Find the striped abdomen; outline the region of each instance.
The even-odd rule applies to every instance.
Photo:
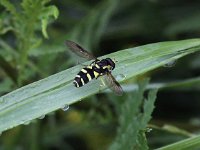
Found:
[[[100,74],[99,70],[94,66],[88,66],[82,69],[81,70],[76,76],[73,82],[75,86],[76,87],[80,87],[86,84],[91,80],[94,78],[98,78],[98,77]]]

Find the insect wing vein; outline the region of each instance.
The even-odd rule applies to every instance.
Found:
[[[105,76],[105,79],[106,83],[111,90],[117,95],[121,96],[123,94],[123,90],[119,83],[118,83],[111,73],[107,73]]]
[[[89,60],[96,59],[94,60],[98,59],[93,55],[81,47],[81,46],[74,42],[67,40],[66,43],[67,47],[73,52],[77,55],[81,57],[85,58]]]

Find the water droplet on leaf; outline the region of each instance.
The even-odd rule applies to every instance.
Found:
[[[65,105],[61,108],[63,111],[67,111],[69,109],[69,105],[65,104],[67,105]]]
[[[116,80],[119,80],[120,81],[125,79],[127,77],[123,74],[120,74],[116,76]]]
[[[147,128],[146,131],[148,133],[152,131],[152,128]]]
[[[45,115],[41,115],[41,116],[37,118],[39,119],[44,119],[45,117]]]
[[[176,60],[173,60],[169,62],[165,64],[164,63],[164,67],[171,67],[175,66],[176,62]]]
[[[22,124],[26,125],[30,124],[30,121],[26,121]]]

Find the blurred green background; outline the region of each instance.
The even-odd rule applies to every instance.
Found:
[[[72,0],[59,1],[37,0],[9,0],[11,1],[2,0],[0,7],[0,92],[1,96],[14,90],[24,85],[34,82],[66,69],[77,64],[77,57],[71,54],[63,44],[66,39],[74,41],[78,43],[93,53],[98,56],[114,52],[119,50],[155,42],[178,40],[200,37],[200,1],[196,0],[191,1],[185,0],[170,0],[166,1],[158,0]],[[124,96],[118,97],[113,94],[98,94],[87,98],[75,104],[69,106],[67,111],[60,110],[34,121],[29,124],[16,127],[3,133],[0,137],[0,149],[5,150],[23,150],[28,149],[35,150],[39,149],[48,150],[54,150],[59,149],[66,150],[92,150],[107,149],[115,139],[117,129],[119,125],[118,120],[120,113],[119,109],[124,101],[128,99],[133,100],[134,93],[130,92]],[[158,92],[152,119],[149,127],[153,129],[146,134],[149,149],[153,149],[187,138],[192,133],[198,133],[200,128],[199,110],[200,104],[199,86],[195,86],[191,83],[159,90]],[[172,81],[184,81],[187,79],[196,79],[200,73],[200,55],[195,53],[148,73],[138,78],[151,77],[150,83],[168,83]],[[177,131],[171,126],[168,128],[160,128],[163,124],[168,124],[178,127]],[[128,82],[133,83],[135,78]]]

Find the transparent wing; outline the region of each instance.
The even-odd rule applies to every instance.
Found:
[[[111,73],[107,73],[105,76],[105,79],[106,83],[111,90],[117,95],[121,96],[123,94],[123,90],[119,83],[118,83]]]
[[[71,51],[73,52],[77,55],[81,57],[85,58],[89,60],[96,59],[94,60],[98,59],[90,53],[85,50],[79,45],[74,42],[68,40],[67,39],[66,44]]]

